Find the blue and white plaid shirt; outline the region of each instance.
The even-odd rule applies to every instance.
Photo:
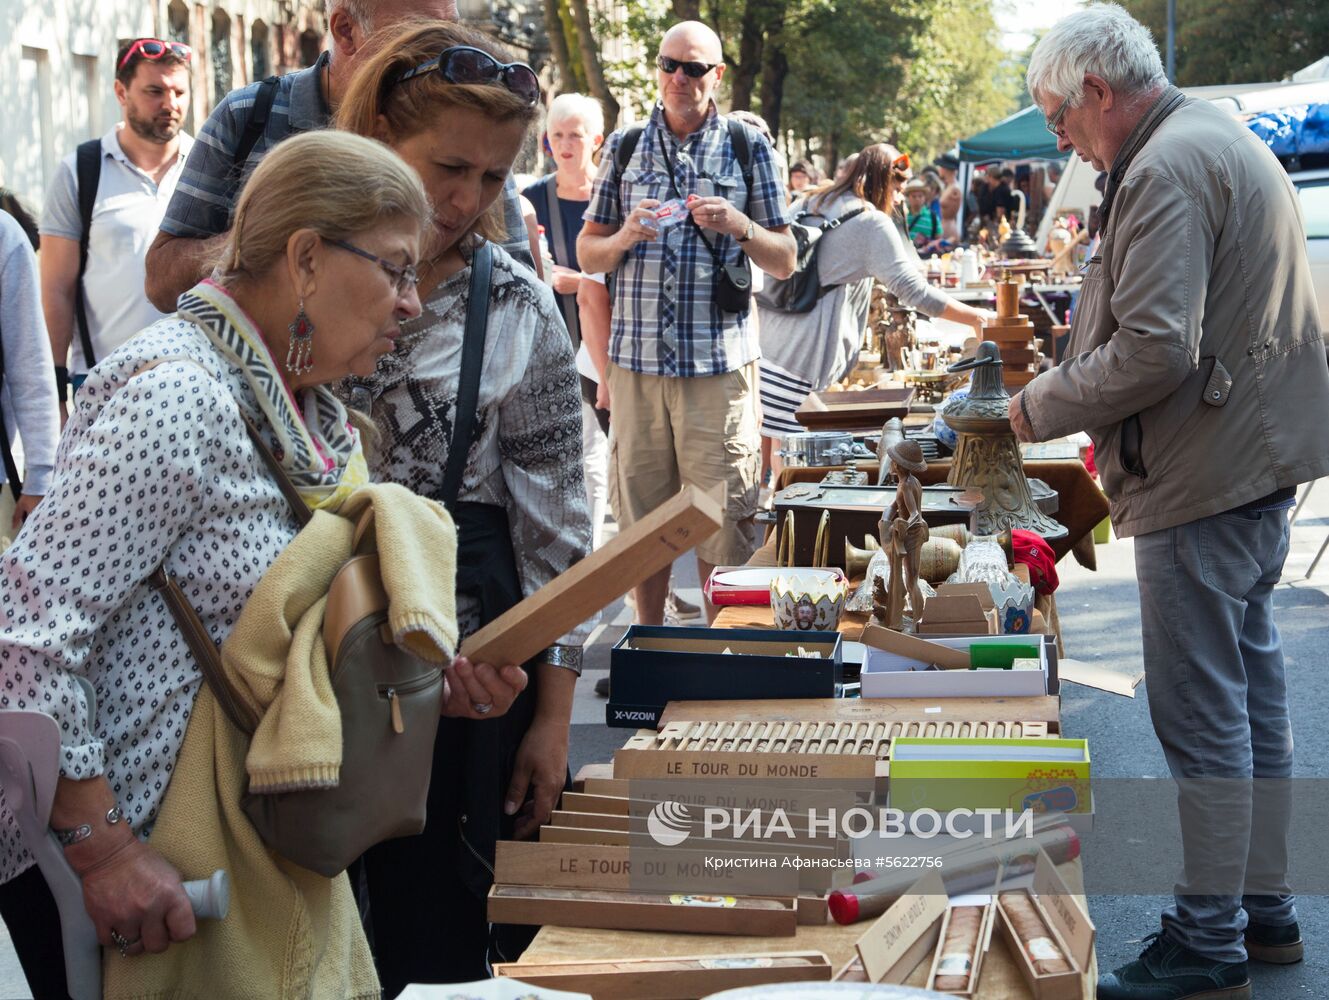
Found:
[[[638,373],[676,377],[712,376],[739,369],[761,355],[750,311],[738,315],[720,310],[714,301],[716,262],[694,225],[686,221],[668,230],[659,240],[636,243],[617,268],[609,358],[615,365]],[[618,227],[642,199],[653,198],[663,202],[694,193],[703,197],[722,196],[761,227],[769,229],[790,224],[784,188],[777,173],[771,148],[762,136],[752,132],[752,192],[748,192],[725,119],[714,110],[701,129],[679,142],[664,122],[663,106],[657,104],[621,176],[615,162],[622,131],[610,135],[584,221]],[[725,263],[739,263],[744,253],[735,238],[708,231],[707,236]],[[674,186],[670,186],[668,162],[674,164]]]
[[[207,238],[227,231],[243,184],[272,146],[292,135],[329,127],[331,113],[322,93],[320,77],[329,57],[325,51],[312,66],[280,77],[269,116],[238,177],[234,170],[234,156],[248,122],[260,88],[259,81],[232,91],[216,106],[197,135],[159,228],[176,237]],[[534,266],[515,182],[509,176],[502,195],[506,240],[501,244],[510,255],[529,267]]]

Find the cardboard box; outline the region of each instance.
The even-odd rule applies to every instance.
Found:
[[[891,741],[890,805],[907,813],[919,810],[990,809],[1078,814],[1092,813],[1088,741],[1081,739],[934,739],[900,738]]]
[[[727,990],[789,982],[829,982],[832,971],[828,957],[820,951],[752,954],[730,953],[722,955],[549,962],[526,962],[494,964],[494,975],[516,979],[531,986],[589,994],[596,1000],[679,1000],[709,995]]]
[[[1062,955],[1072,966],[1071,971],[1051,974],[1038,972],[1017,935],[1002,904],[1002,894],[997,898],[997,930],[1006,940],[1012,959],[1021,972],[1035,1000],[1081,1000],[1083,988],[1083,978],[1093,960],[1095,928],[1079,899],[1069,891],[1047,854],[1039,849],[1031,889],[1025,894],[1030,898]]]
[[[960,584],[943,584],[938,587],[935,595],[925,601],[924,610],[918,629],[919,635],[996,635],[999,630],[995,607],[989,586],[982,583],[964,583]]]
[[[844,679],[841,633],[789,631],[762,629],[722,629],[633,625],[611,650],[610,669],[611,701],[606,709],[608,726],[653,727],[669,701],[679,699],[714,700],[762,698],[825,698],[834,696],[836,685]],[[822,654],[817,658],[797,656],[798,648]]]
[[[1042,669],[1035,671],[953,669],[937,670],[927,669],[928,663],[914,652],[920,639],[889,631],[870,626],[864,630],[863,639],[866,645],[870,640],[890,648],[869,645],[860,675],[861,697],[866,698],[1032,697],[1054,693],[1049,687],[1052,676],[1048,656],[1050,636],[1041,641],[1039,656]],[[1032,640],[1027,636],[985,636],[940,638],[930,643],[947,648],[968,663],[968,648],[973,642],[1013,644],[1026,647]]]

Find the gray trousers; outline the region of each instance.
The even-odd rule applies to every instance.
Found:
[[[1273,616],[1272,591],[1280,577],[1289,546],[1287,509],[1257,513],[1224,513],[1135,538],[1135,555],[1141,602],[1146,683],[1153,724],[1177,787],[1186,867],[1172,906],[1163,911],[1162,925],[1170,938],[1213,961],[1238,962],[1247,959],[1242,935],[1249,919],[1279,927],[1297,920],[1286,878],[1293,746],[1281,641]]]

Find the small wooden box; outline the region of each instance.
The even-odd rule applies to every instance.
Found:
[[[832,971],[828,957],[820,951],[742,955],[738,954],[669,958],[631,958],[616,960],[494,964],[495,976],[513,978],[534,986],[589,994],[596,1000],[687,1000],[732,989],[788,982],[829,982]]]
[[[1081,1000],[1084,975],[1092,962],[1095,936],[1095,928],[1087,913],[1059,876],[1051,859],[1040,846],[1037,854],[1032,891],[1028,894],[1061,952],[1072,967],[1070,972],[1047,974],[1038,972],[1034,967],[1007,916],[998,896],[996,923],[999,931],[1005,938],[1013,960],[1023,976],[1035,1000]]]
[[[946,974],[942,967],[944,944],[952,915],[957,907],[948,906],[940,928],[938,940],[927,982],[927,988],[952,995],[964,997],[974,997],[978,991],[983,960],[989,948],[994,922],[995,904],[990,896],[984,908],[974,945],[969,957],[969,986],[961,991],[946,991],[936,990],[935,981],[939,974]]]

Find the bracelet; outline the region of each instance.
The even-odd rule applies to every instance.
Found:
[[[542,660],[552,666],[570,670],[579,675],[581,674],[583,658],[583,647],[579,646],[556,645],[547,648]]]
[[[90,823],[83,823],[73,828],[65,829],[51,829],[57,840],[65,848],[81,842],[91,837],[94,829]],[[124,818],[121,810],[117,805],[106,812],[105,819],[107,824],[112,826],[121,822]]]

